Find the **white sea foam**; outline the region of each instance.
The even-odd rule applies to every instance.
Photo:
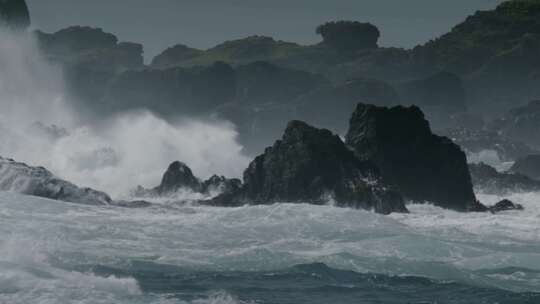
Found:
[[[249,161],[242,153],[242,148],[236,141],[237,134],[232,124],[218,121],[207,121],[183,119],[175,122],[167,122],[143,109],[110,117],[95,123],[80,119],[84,114],[77,111],[70,102],[60,70],[43,59],[31,34],[0,32],[0,110],[0,156],[8,157],[37,166],[44,166],[62,178],[81,185],[95,188],[119,196],[127,194],[130,189],[140,184],[148,187],[157,185],[164,171],[172,161],[180,160],[191,166],[195,174],[203,178],[216,174],[238,177]]]
[[[158,303],[170,300],[141,293],[138,282],[132,278],[104,277],[78,270],[79,265],[101,265],[121,268],[130,261],[145,261],[196,270],[219,271],[223,270],[262,271],[282,269],[299,264],[321,262],[335,268],[395,275],[414,275],[520,291],[540,291],[540,218],[539,193],[514,194],[510,198],[526,207],[525,212],[513,211],[499,214],[479,213],[464,214],[426,205],[410,205],[411,214],[378,215],[370,212],[325,206],[285,204],[232,208],[158,205],[147,209],[122,209],[75,205],[0,192],[0,265],[4,271],[0,276],[0,302],[17,303],[14,299],[65,299],[104,299],[93,303],[106,303],[113,300],[117,303]],[[203,298],[199,300],[211,303],[234,303],[235,298]],[[479,195],[485,202],[495,202],[499,197]]]

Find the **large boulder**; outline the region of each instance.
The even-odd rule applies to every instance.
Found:
[[[0,0],[0,25],[9,27],[13,29],[23,29],[27,28],[30,24],[30,16],[27,4],[26,4],[25,0]]]
[[[361,161],[349,150],[338,136],[325,129],[318,129],[299,121],[292,121],[288,125],[281,140],[276,141],[272,147],[267,148],[263,154],[255,158],[244,173],[244,185],[236,196],[217,197],[212,203],[225,205],[244,204],[269,204],[279,202],[308,203],[319,204],[327,203],[329,199],[333,199],[336,205],[374,210],[376,212],[386,214],[393,212],[408,212],[400,194],[386,187],[382,182],[377,170],[371,163]]]
[[[191,169],[185,164],[179,161],[176,161],[169,165],[169,166],[162,178],[160,185],[155,189],[159,195],[170,194],[176,192],[182,188],[191,190],[195,192],[201,191],[202,185],[198,178],[194,176]]]
[[[494,194],[499,194],[497,195],[526,191],[540,191],[540,182],[532,179],[524,175],[504,172],[498,172],[495,168],[483,163],[471,164],[469,166],[473,184],[476,189],[485,193]]]
[[[523,158],[518,159],[510,169],[511,172],[523,175],[536,180],[540,180],[540,157],[539,153],[534,155],[529,155]]]
[[[521,204],[517,204],[507,199],[503,199],[494,205],[490,207],[489,206],[489,211],[493,213],[499,213],[499,212],[516,210],[520,211],[525,209],[524,208]]]
[[[428,122],[419,108],[415,106],[407,107],[398,106],[391,108],[362,104],[358,105],[350,121],[350,128],[346,137],[347,144],[354,148],[357,155],[360,159],[372,161],[380,168],[383,178],[390,183],[398,187],[401,192],[406,198],[419,202],[429,202],[445,208],[461,211],[475,211],[483,208],[481,204],[476,200],[464,152],[448,138],[437,136],[432,133]]]
[[[49,171],[42,167],[34,167],[8,159],[0,158],[0,191],[9,191],[57,200],[75,203],[94,205],[108,205],[113,204],[112,199],[105,193],[88,188],[81,188],[67,181],[57,178]]]

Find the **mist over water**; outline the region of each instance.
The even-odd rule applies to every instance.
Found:
[[[108,192],[114,196],[124,196],[137,185],[155,186],[170,162],[180,160],[188,164],[198,176],[205,178],[215,173],[238,178],[249,161],[242,153],[242,148],[236,141],[237,134],[232,123],[183,119],[171,124],[145,110],[120,114],[94,123],[81,120],[85,113],[78,113],[68,98],[60,68],[49,63],[41,56],[36,41],[29,33],[0,32],[0,109],[0,155],[34,165],[44,166],[60,177],[80,185],[91,187]]]

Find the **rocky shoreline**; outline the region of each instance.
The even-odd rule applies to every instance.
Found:
[[[281,202],[296,203],[325,204],[332,202],[335,206],[370,210],[383,214],[408,212],[405,202],[431,203],[440,207],[463,212],[519,210],[520,206],[506,200],[491,208],[482,205],[475,197],[469,169],[464,152],[448,138],[434,135],[421,110],[415,106],[407,107],[398,106],[390,108],[359,104],[350,121],[350,126],[345,143],[340,137],[325,129],[319,129],[301,121],[290,121],[281,139],[253,160],[244,172],[243,181],[215,175],[204,181],[196,177],[187,165],[179,161],[173,162],[164,173],[161,183],[152,189],[146,189],[140,186],[135,189],[133,196],[144,199],[133,201],[115,201],[106,193],[88,188],[81,188],[67,181],[57,178],[45,168],[29,166],[10,159],[0,158],[0,190],[15,192],[75,203],[127,207],[145,207],[151,205],[145,198],[168,197],[180,190],[195,192],[210,198],[197,200],[197,204],[227,207],[246,205],[272,204]],[[479,168],[472,166],[474,180],[479,181]],[[483,174],[486,179],[497,181],[498,175]]]

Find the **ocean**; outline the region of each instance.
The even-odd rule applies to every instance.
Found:
[[[133,209],[78,205],[4,192],[0,195],[0,304],[112,303],[198,303],[293,303],[297,304],[382,303],[540,303],[540,193],[516,193],[508,197],[525,206],[525,211],[511,211],[495,215],[487,213],[459,213],[427,205],[409,205],[412,214],[379,215],[367,211],[303,204],[282,204],[233,208],[205,207],[163,202],[146,209]],[[501,198],[479,193],[482,202],[493,203]]]

